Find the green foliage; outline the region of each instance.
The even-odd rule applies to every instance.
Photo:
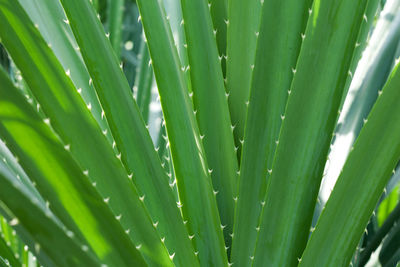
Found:
[[[211,266],[296,266],[313,267],[365,265],[378,247],[375,258],[385,266],[395,266],[400,258],[398,177],[395,169],[400,159],[399,57],[400,53],[400,0],[284,0],[280,1],[262,0],[139,0],[135,1],[113,0],[0,0],[0,266]],[[318,197],[331,144],[341,143],[341,136],[352,133],[349,155],[326,205]],[[341,109],[350,105],[344,120],[338,119]]]

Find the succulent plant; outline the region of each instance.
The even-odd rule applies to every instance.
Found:
[[[361,267],[375,261],[384,266],[395,266],[400,259],[398,186],[399,176],[396,171],[400,158],[400,69],[400,0],[356,0],[247,0],[53,0],[0,0],[0,160],[0,266],[271,266],[332,267],[353,265]]]

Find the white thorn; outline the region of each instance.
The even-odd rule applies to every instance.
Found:
[[[15,226],[19,224],[19,220],[17,218],[13,218],[13,219],[9,221],[9,225],[11,226]]]
[[[349,70],[348,73],[348,74],[352,79],[353,75],[352,72]]]
[[[169,255],[169,256],[172,261],[175,255],[175,252],[171,255]]]

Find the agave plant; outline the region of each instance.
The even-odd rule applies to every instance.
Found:
[[[302,266],[362,266],[375,263],[394,267],[400,259],[399,233],[398,174],[394,171],[400,159],[400,74],[398,58],[400,54],[400,0],[356,0],[247,0],[131,0],[0,0],[1,65],[0,76],[0,175],[0,266]],[[335,165],[335,149],[349,131],[354,135],[343,144],[348,151],[337,156],[345,158],[342,165]],[[322,180],[331,169],[338,173],[334,188],[320,186]],[[156,111],[161,103],[162,115]],[[326,188],[329,196],[321,197]]]

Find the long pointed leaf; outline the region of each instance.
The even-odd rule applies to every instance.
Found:
[[[371,112],[366,123],[360,133],[330,197],[303,254],[300,266],[347,266],[354,250],[363,233],[369,219],[391,175],[393,169],[396,165],[400,157],[400,107],[397,102],[400,96],[400,78],[399,63],[393,72]]]
[[[400,37],[400,1],[396,0],[387,2],[376,23],[375,28],[356,70],[353,76],[348,78],[352,81],[339,118],[332,149],[329,155],[329,159],[325,177],[322,186],[321,196],[325,203],[341,170],[344,164],[348,154],[364,123],[363,120],[367,117],[375,102],[378,96],[378,92],[386,82],[392,68],[392,62]],[[374,2],[369,1],[369,5]]]
[[[124,0],[110,0],[112,1],[108,1],[108,8],[109,14],[108,14],[110,41],[117,57],[118,58],[120,58],[121,52],[122,42],[122,27],[124,8]]]
[[[226,61],[227,37],[227,23],[229,23],[228,18],[228,0],[208,0],[210,12],[212,19],[214,29],[217,42],[219,55],[221,58],[221,66],[224,77],[226,72]]]
[[[272,168],[272,164],[282,121],[288,96],[288,92],[293,76],[292,70],[295,66],[302,42],[301,34],[305,29],[308,16],[308,10],[313,1],[309,0],[287,0],[285,1],[266,1],[263,6],[252,81],[243,148],[242,153],[239,188],[235,220],[235,226],[232,256],[232,261],[239,266],[246,266],[251,264],[259,228],[259,219],[264,202],[267,180],[270,176],[269,172]]]
[[[71,233],[76,235],[78,239],[89,244],[100,260],[111,265],[129,266],[129,264],[134,262],[140,266],[144,264],[143,258],[135,248],[117,220],[90,182],[47,124],[41,119],[7,78],[4,73],[0,72],[1,85],[0,90],[0,133],[10,149],[20,160],[21,165],[30,177],[37,185],[39,191],[43,197],[49,201],[51,210],[61,219]],[[0,19],[3,25],[2,15],[6,14],[4,2],[0,2]],[[83,243],[83,251],[90,248]],[[138,219],[144,219],[143,215]],[[93,227],[94,223],[98,227]]]
[[[256,247],[254,262],[254,266],[260,266],[267,261],[276,266],[295,266],[306,244],[325,163],[338,113],[341,100],[351,61],[368,1],[364,0],[350,0],[328,1],[315,0],[312,7],[298,61],[297,66],[293,68],[294,76],[280,134],[277,140],[278,144],[268,183],[266,197],[260,225],[260,231]]]
[[[235,143],[238,148],[238,159],[240,160],[241,156],[242,146],[241,141],[243,141],[247,110],[247,103],[250,93],[251,81],[255,58],[257,38],[259,31],[259,27],[261,15],[261,9],[262,5],[260,0],[249,0],[245,1],[237,0],[229,0],[228,16],[227,35],[226,87],[229,96],[228,100],[232,124],[235,126],[234,131]]]
[[[177,51],[172,36],[162,5],[156,0],[142,0],[138,3],[154,69],[156,79],[160,95],[172,156],[183,214],[190,234],[194,236],[193,240],[195,248],[199,253],[200,263],[205,266],[209,265],[222,266],[227,265],[227,260],[217,207],[203,147],[186,84],[185,78],[181,69]]]
[[[59,1],[25,0],[18,0],[41,34],[53,51],[57,58],[65,69],[70,71],[70,76],[76,88],[80,88],[82,97],[87,105],[91,105],[91,112],[102,129],[107,129],[106,136],[112,144],[112,139],[107,122],[102,114],[102,110],[95,91],[93,85],[89,83],[90,77],[87,71],[70,27],[65,23],[66,19],[65,14]]]
[[[21,263],[15,256],[12,249],[11,248],[4,239],[1,233],[0,238],[0,257],[6,260],[7,263],[14,267],[14,266],[16,267],[21,266]],[[1,165],[0,169],[2,167]],[[10,177],[12,177],[11,174]]]
[[[96,186],[103,198],[111,199],[109,204],[115,216],[121,217],[120,222],[136,244],[142,244],[142,253],[148,254],[148,259],[163,262],[170,262],[166,250],[161,258],[157,253],[163,245],[160,237],[152,225],[153,221],[149,220],[147,211],[139,199],[143,194],[139,195],[120,161],[114,154],[110,145],[106,140],[90,113],[88,108],[83,102],[78,92],[74,87],[66,74],[46,44],[41,38],[21,8],[16,4],[11,7],[12,13],[7,13],[5,6],[1,17],[3,29],[0,34],[18,66],[20,67],[26,80],[40,102],[42,108],[49,117],[49,121],[63,141],[66,149],[71,152],[89,178]],[[132,208],[138,211],[132,214]],[[41,55],[36,57],[32,55]]]
[[[186,37],[184,29],[184,23],[182,23],[183,16],[182,15],[181,0],[163,0],[166,14],[168,16],[168,20],[171,28],[173,37],[177,48],[182,68],[186,69],[189,65],[187,49]],[[189,92],[192,91],[190,75],[190,68],[185,72],[185,76],[187,80],[187,84]]]
[[[16,181],[12,174],[1,165],[0,168],[0,193],[1,197],[0,202],[4,202],[8,209],[14,212],[14,217],[9,222],[14,225],[23,225],[35,238],[35,244],[33,248],[38,253],[43,250],[60,266],[82,265],[91,266],[99,266],[100,264],[94,255],[83,250],[78,240],[70,237],[57,221],[45,210],[35,202],[36,197],[24,188],[20,182]],[[8,259],[11,266],[22,266],[17,260],[0,253],[3,258]],[[0,248],[2,245],[2,240],[0,240]]]
[[[227,246],[230,246],[231,240],[230,236],[233,230],[234,210],[234,195],[236,197],[238,173],[238,164],[236,156],[231,124],[228,105],[226,98],[222,72],[218,58],[218,52],[215,39],[212,29],[212,21],[208,9],[207,4],[203,1],[182,0],[182,6],[189,58],[191,79],[193,90],[193,96],[194,106],[197,112],[196,115],[204,146],[208,165],[212,171],[211,176],[214,189],[217,193],[217,199],[221,222],[225,226],[224,233]]]
[[[147,45],[145,42],[142,42],[139,57],[141,61],[140,65],[138,68],[136,77],[135,81],[134,92],[137,91],[136,100],[141,112],[143,119],[145,123],[149,123],[148,118],[149,120],[149,113],[151,98],[151,90],[154,76],[152,68],[150,64],[150,57]]]
[[[158,156],[156,152],[137,105],[133,98],[127,81],[122,71],[119,67],[117,59],[104,33],[103,28],[96,16],[92,7],[88,1],[74,0],[61,0],[80,48],[90,74],[103,107],[118,149],[121,153],[119,156],[129,172],[133,173],[133,180],[139,191],[145,197],[144,202],[148,209],[154,223],[157,227],[161,238],[165,238],[165,242],[170,255],[174,255],[174,261],[184,266],[195,261],[188,236],[172,192]]]

